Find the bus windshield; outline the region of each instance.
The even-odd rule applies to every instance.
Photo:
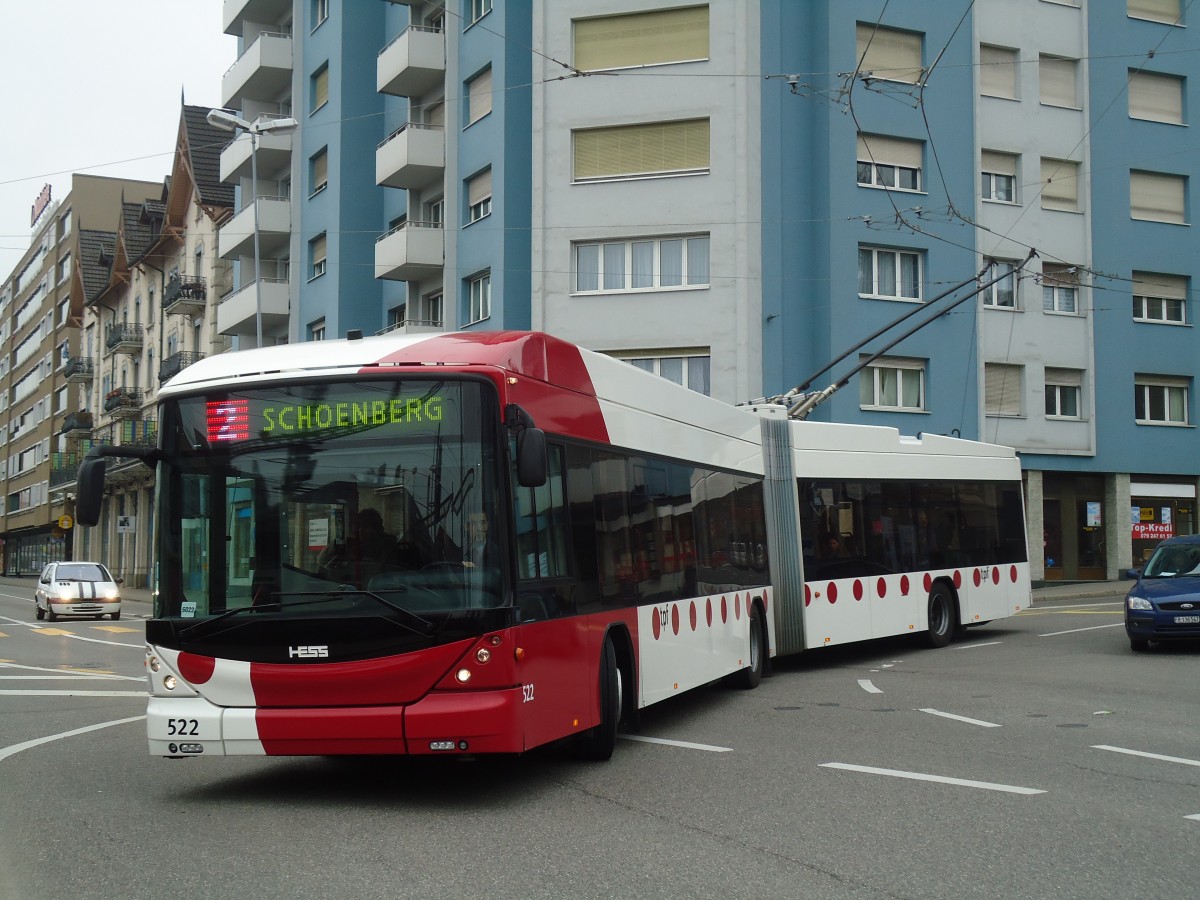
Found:
[[[500,607],[505,596],[503,529],[493,528],[485,544],[479,540],[480,521],[496,521],[503,470],[498,455],[504,446],[495,389],[484,379],[362,379],[230,389],[164,402],[161,412],[162,451],[157,508],[159,560],[156,618],[228,617],[242,610],[254,616],[398,616],[421,625],[426,613]]]

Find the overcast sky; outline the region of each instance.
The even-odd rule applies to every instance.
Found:
[[[8,277],[31,241],[30,212],[44,185],[50,183],[54,201],[66,197],[72,172],[161,182],[170,172],[180,113],[181,89],[188,104],[220,106],[222,76],[236,58],[236,38],[221,33],[222,0],[26,0],[4,4],[4,27],[0,32],[0,83],[7,85],[3,99],[4,130],[0,145],[0,281]]]

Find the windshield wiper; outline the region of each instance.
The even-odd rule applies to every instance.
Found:
[[[250,612],[273,612],[281,610],[284,605],[279,602],[241,607],[229,609],[211,618],[202,620],[193,625],[183,629],[179,633],[180,639],[189,639],[194,635],[198,637],[197,631],[207,632],[213,626],[224,620],[237,615]]]
[[[400,625],[415,633],[428,636],[436,631],[433,623],[390,601],[370,591],[353,589],[336,589],[316,592],[288,592],[286,596],[305,596],[315,598],[296,602],[285,603],[279,601],[229,609],[211,618],[203,620],[180,631],[179,638],[185,640],[210,634],[212,628],[224,620],[243,613],[264,612],[278,612],[297,607],[315,605],[349,597],[366,596],[400,614]],[[268,596],[284,596],[280,593]]]

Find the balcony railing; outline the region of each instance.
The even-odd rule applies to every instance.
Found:
[[[109,391],[104,400],[104,408],[106,412],[112,413],[125,412],[131,410],[140,410],[143,402],[143,391],[139,389],[126,388],[122,387]]]
[[[162,307],[169,314],[175,306],[186,307],[190,309],[204,306],[207,298],[207,289],[206,278],[199,276],[184,276],[174,275],[168,281],[163,292]]]
[[[92,380],[94,376],[94,361],[87,357],[71,357],[67,361],[63,371],[68,382],[87,382]]]
[[[96,431],[91,443],[122,446],[157,446],[157,421],[152,418],[137,420],[128,420],[112,423]]]
[[[106,346],[108,350],[121,352],[140,351],[144,342],[144,326],[140,324],[119,323],[110,327],[106,334]]]
[[[164,383],[185,368],[204,358],[205,354],[197,351],[181,351],[161,360],[158,378],[160,383]]]
[[[52,453],[49,487],[53,488],[76,481],[79,463],[84,459],[85,453],[59,451]]]

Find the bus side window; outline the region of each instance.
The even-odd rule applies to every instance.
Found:
[[[513,477],[516,511],[515,515],[518,574],[521,579],[532,579],[562,577],[569,574],[568,553],[569,542],[565,488],[563,447],[550,445],[547,450],[549,475],[545,484],[536,488],[524,488],[517,485],[515,471]]]

